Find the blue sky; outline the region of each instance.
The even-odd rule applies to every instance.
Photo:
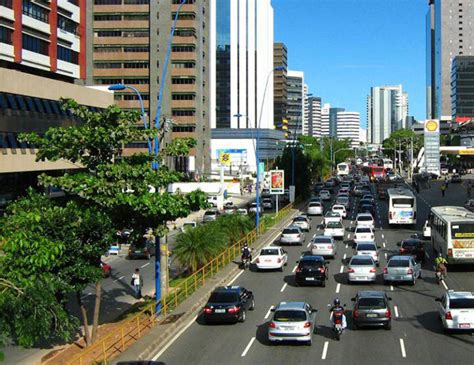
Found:
[[[372,86],[403,84],[404,89],[409,95],[409,114],[420,120],[425,118],[426,53],[425,21],[428,0],[272,0],[274,11],[275,42],[283,42],[287,45],[289,69],[305,71],[305,82],[309,85],[310,93],[322,97],[324,103],[329,102],[332,106],[343,107],[347,110],[361,112],[361,126],[366,127],[366,98]]]

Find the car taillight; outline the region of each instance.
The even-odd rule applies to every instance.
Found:
[[[228,313],[236,313],[240,311],[240,307],[234,306],[235,307],[228,308]]]
[[[385,313],[385,317],[387,318],[391,318],[391,313],[390,309],[387,309]]]
[[[213,309],[208,307],[205,307],[204,309],[204,313],[209,314],[213,312]]]
[[[302,272],[301,271],[301,268],[299,267],[298,266],[295,272],[298,273]]]
[[[357,309],[354,309],[353,312],[353,318],[358,318],[359,317],[359,313]]]
[[[278,258],[277,262],[280,263],[282,262],[282,259],[280,258]]]
[[[304,327],[305,328],[310,328],[311,325],[310,322],[305,322]]]
[[[445,315],[445,319],[447,320],[451,320],[453,319],[452,316],[451,312],[449,310]]]
[[[413,274],[413,271],[410,267],[407,271],[407,274],[411,274],[409,275]]]
[[[404,248],[400,248],[400,253],[406,252],[405,251],[405,249]]]
[[[350,268],[348,268],[347,271],[349,273],[354,273],[354,269]]]
[[[276,324],[274,322],[270,322],[269,325],[270,328],[276,328]]]
[[[370,268],[370,273],[376,273],[376,268],[372,268],[371,270]]]
[[[328,249],[332,249],[332,245],[328,245],[327,248]]]
[[[257,257],[256,263],[260,263],[260,259],[258,258]]]
[[[326,273],[324,272],[326,271],[324,267],[322,267],[318,270],[322,273]]]
[[[453,255],[452,249],[448,249],[448,257],[452,257]]]
[[[388,274],[388,269],[386,268],[384,268],[383,271],[384,274]]]

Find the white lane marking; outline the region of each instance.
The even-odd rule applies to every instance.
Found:
[[[328,345],[329,345],[328,341],[325,341],[322,353],[322,355],[321,359],[324,360],[326,359],[328,349]]]
[[[311,240],[307,245],[306,247],[310,247],[311,243]]]
[[[287,283],[285,283],[282,287],[280,291],[281,292],[282,292],[286,289],[287,285]]]
[[[273,304],[269,309],[264,318],[264,319],[268,319],[269,315],[270,317],[271,312],[274,307]]]
[[[353,222],[351,219],[350,224],[352,227]]]
[[[404,358],[406,358],[406,353],[405,349],[404,340],[402,339],[400,339],[400,344],[402,356]]]
[[[348,254],[344,253],[343,258],[344,259],[346,259],[347,255]]]
[[[292,272],[293,274],[296,270],[298,265],[294,265],[296,266],[293,268]]]
[[[426,254],[426,256],[429,260],[430,257],[428,253],[429,252],[425,252]]]
[[[338,273],[342,273],[344,269],[344,267],[345,266],[341,265],[340,272]]]
[[[245,349],[241,355],[241,357],[245,357],[250,348],[255,340],[255,337],[252,337],[250,341]]]
[[[350,237],[350,233],[347,234],[347,239],[351,238]]]
[[[391,285],[390,288],[391,291],[395,290],[394,289],[393,285]]]
[[[114,280],[113,282],[116,282],[124,278],[126,276],[124,275],[120,277],[119,278]]]
[[[383,254],[385,255],[385,259],[387,259],[387,253]]]
[[[347,249],[348,248],[348,244],[346,244],[345,248]]]
[[[143,265],[139,268],[143,268],[151,264],[149,263],[147,263]]]
[[[383,242],[383,246],[385,249],[386,245],[386,244],[387,243]]]
[[[341,285],[339,282],[336,287],[336,294],[338,294],[340,290]]]
[[[228,284],[229,285],[230,285],[235,282],[236,279],[246,271],[241,270],[243,271],[241,271],[235,276],[234,277]]]
[[[384,234],[382,232],[381,236],[383,240],[384,238]]]
[[[441,282],[446,290],[450,290],[449,289],[444,280],[441,280]]]
[[[194,322],[195,322],[198,316],[196,315],[187,323],[185,327],[174,336],[158,353],[150,360],[155,361],[175,342]]]
[[[395,317],[398,318],[399,316],[398,307],[396,306],[394,306]]]

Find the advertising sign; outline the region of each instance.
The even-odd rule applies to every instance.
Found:
[[[270,194],[284,194],[284,170],[271,170],[270,173]]]
[[[225,152],[220,152],[219,155],[219,164],[222,166],[229,166],[231,163],[231,157],[229,153]]]
[[[440,175],[440,124],[439,120],[432,119],[430,120],[426,120],[424,124],[424,138],[425,168],[427,172],[431,172]]]
[[[247,163],[247,149],[216,149],[216,157],[218,161],[220,166],[239,166]]]

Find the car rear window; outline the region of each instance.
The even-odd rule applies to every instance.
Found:
[[[357,250],[376,250],[376,246],[372,244],[358,244],[357,246]]]
[[[386,303],[384,299],[385,298],[359,298],[358,303],[358,308],[361,309],[382,309],[386,308]]]
[[[320,261],[308,260],[301,260],[299,266],[302,269],[318,269],[322,267],[323,265],[324,264]]]
[[[365,258],[366,257],[360,257],[356,258],[352,258],[350,264],[351,265],[372,265],[374,264],[373,260],[369,257]]]
[[[403,241],[402,243],[402,247],[407,248],[415,248],[423,246],[421,245],[423,244],[419,241]]]
[[[459,298],[455,299],[451,298],[450,301],[450,305],[449,305],[451,309],[474,309],[474,299],[468,298]]]
[[[359,216],[358,218],[357,216],[357,221],[371,221],[373,220],[372,217],[368,216]]]
[[[390,260],[388,263],[388,267],[409,267],[409,261],[407,260],[400,260],[394,259],[396,260]]]
[[[270,255],[278,255],[278,249],[262,249],[260,254],[265,256]]]
[[[307,317],[305,312],[301,310],[277,310],[274,314],[274,321],[283,322],[285,322],[306,321]]]
[[[342,223],[338,222],[329,222],[326,226],[326,228],[342,228]]]
[[[312,207],[321,207],[321,203],[315,202],[314,203],[310,203],[309,206]]]
[[[314,240],[315,243],[332,243],[332,242],[331,238],[327,237],[316,237]]]
[[[292,228],[292,229],[287,228],[283,230],[283,234],[297,234],[300,232],[296,229]]]
[[[292,220],[295,222],[306,222],[306,218],[304,217],[296,217]]]
[[[211,211],[207,211],[206,210],[205,215],[216,215],[216,212]]]
[[[213,292],[210,297],[209,302],[214,303],[230,303],[237,302],[239,298],[238,294],[234,292]]]
[[[358,227],[357,226],[355,234],[356,233],[370,233],[372,232],[370,228],[371,227]]]

